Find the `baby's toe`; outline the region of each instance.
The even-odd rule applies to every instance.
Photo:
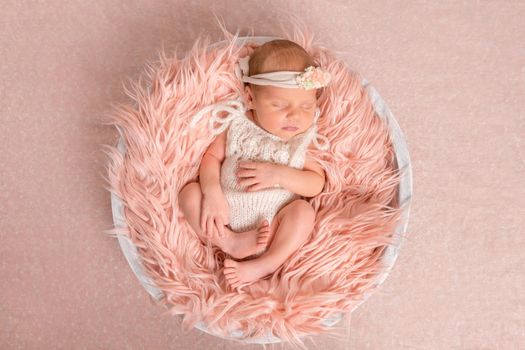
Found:
[[[223,272],[224,275],[227,276],[236,275],[236,271],[233,269],[225,269]]]
[[[257,241],[259,242],[257,243],[264,243],[268,242],[269,238],[270,238],[269,234],[264,234],[259,236]]]
[[[268,226],[261,228],[258,230],[259,234],[264,233],[268,233],[270,230],[269,226]]]
[[[238,263],[233,260],[229,259],[225,259],[224,262],[224,266],[228,268],[236,268],[237,264]]]
[[[237,276],[232,277],[230,280],[229,278],[229,283],[233,285],[233,284],[237,284],[240,283],[240,282]]]
[[[265,227],[269,225],[269,223],[267,219],[265,219],[261,221],[258,226],[260,227],[258,228],[262,228]]]

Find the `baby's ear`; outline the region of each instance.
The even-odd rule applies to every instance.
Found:
[[[249,84],[245,84],[247,85],[244,88],[244,99],[247,106],[247,108],[252,109],[253,107],[253,91]]]

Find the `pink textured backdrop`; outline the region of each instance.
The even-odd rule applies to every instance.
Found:
[[[0,27],[0,241],[0,349],[86,348],[257,349],[257,345],[246,346],[222,340],[196,330],[184,335],[173,318],[161,316],[127,265],[116,240],[100,233],[111,226],[110,198],[102,179],[106,159],[99,145],[116,142],[116,131],[99,123],[113,101],[127,101],[120,83],[128,77],[135,78],[160,47],[187,49],[201,32],[220,39],[211,10],[223,17],[230,32],[240,27],[246,35],[253,26],[256,35],[279,35],[278,8],[299,13],[325,45],[336,51],[375,86],[393,112],[407,138],[413,166],[414,190],[409,226],[411,240],[405,241],[393,271],[379,290],[354,312],[350,340],[340,341],[321,336],[315,339],[319,348],[344,349],[512,349],[525,347],[525,294],[517,287],[525,285],[524,174],[525,25],[525,3],[518,1],[369,2],[365,1],[270,1],[263,3],[254,1],[84,2],[52,1],[38,4],[2,1]]]

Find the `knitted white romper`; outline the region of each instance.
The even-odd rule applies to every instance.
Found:
[[[313,141],[317,148],[324,150],[328,149],[329,143],[327,138],[316,133],[317,127],[316,123],[319,116],[319,110],[317,110],[312,126],[304,132],[286,141],[258,126],[245,115],[246,110],[241,100],[229,100],[203,108],[194,118],[192,125],[206,112],[213,111],[207,127],[215,135],[221,134],[227,127],[225,156],[220,173],[220,185],[230,207],[229,226],[234,232],[242,232],[256,228],[262,219],[266,218],[270,224],[277,212],[283,207],[301,196],[281,187],[277,188],[267,188],[252,192],[246,192],[247,186],[241,186],[236,175],[239,160],[258,161],[263,161],[287,165],[297,169],[303,169],[307,147]],[[218,117],[217,112],[228,112],[226,116]],[[324,138],[324,144],[317,143],[318,137]],[[218,123],[218,128],[213,124]]]

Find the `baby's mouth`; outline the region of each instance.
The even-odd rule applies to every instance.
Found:
[[[295,131],[299,129],[297,127],[285,126],[287,127],[283,127],[282,129],[288,131]]]

